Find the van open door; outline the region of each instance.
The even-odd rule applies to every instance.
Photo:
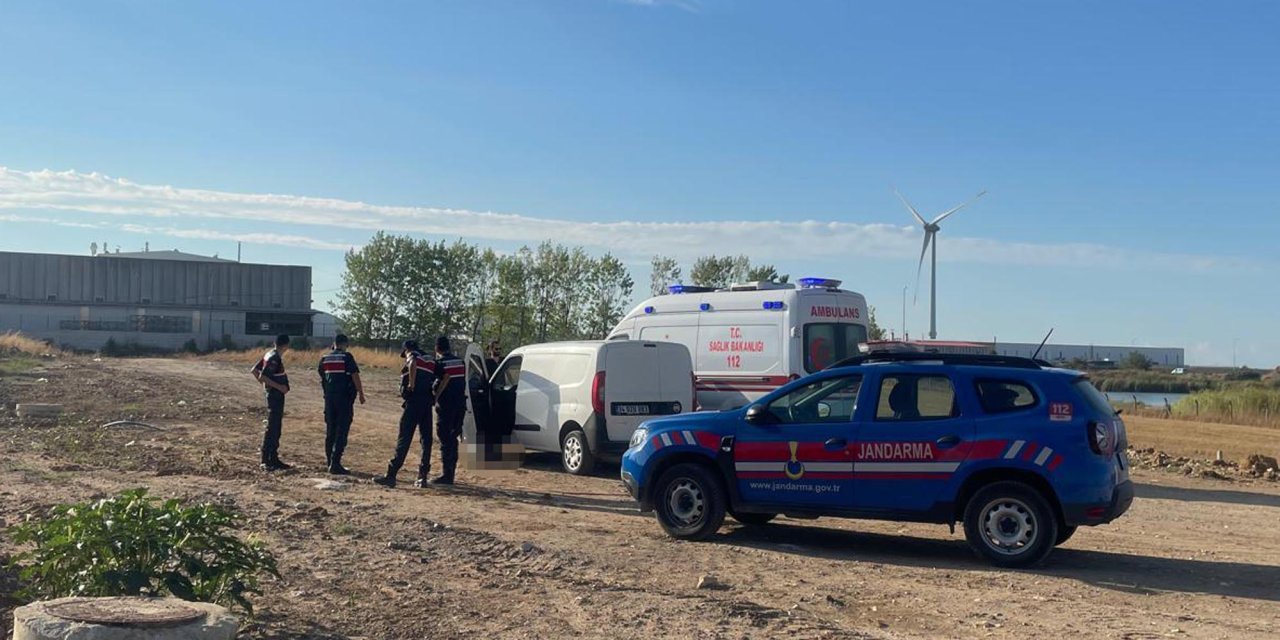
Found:
[[[479,434],[489,433],[491,417],[489,374],[485,366],[484,356],[480,346],[473,343],[467,346],[464,358],[466,369],[466,389],[468,405],[474,419],[468,424],[464,420],[463,441],[470,443],[479,443]]]

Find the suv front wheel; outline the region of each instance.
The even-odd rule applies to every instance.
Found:
[[[978,554],[999,567],[1014,568],[1030,566],[1040,562],[1053,550],[1059,534],[1059,524],[1052,508],[1043,496],[1031,486],[1015,481],[1005,481],[990,484],[977,491],[968,502],[964,516],[964,528],[967,541]]]
[[[656,483],[654,498],[656,516],[663,529],[672,537],[688,540],[701,540],[713,535],[723,523],[726,511],[725,495],[718,478],[704,465],[684,463],[676,465],[664,472]]]

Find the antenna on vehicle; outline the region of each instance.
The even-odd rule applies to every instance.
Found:
[[[1038,357],[1038,355],[1045,345],[1052,334],[1055,328],[1051,328],[1039,345],[1036,350],[1032,356],[1031,360],[1036,360]]]

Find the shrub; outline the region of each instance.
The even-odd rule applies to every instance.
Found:
[[[11,331],[0,334],[0,353],[17,354],[23,354],[37,356],[46,355],[59,350],[42,341],[17,332]]]
[[[23,597],[50,598],[72,596],[171,595],[188,600],[212,602],[253,613],[247,595],[261,593],[258,587],[261,572],[279,577],[275,558],[258,542],[244,542],[231,534],[241,523],[238,515],[217,505],[203,504],[188,507],[173,499],[162,502],[140,487],[96,502],[57,506],[46,518],[23,523],[12,528],[15,542],[33,544],[35,549],[18,555],[13,561],[24,584]]]
[[[189,339],[184,343],[182,347],[182,351],[189,353],[199,353],[199,349],[198,345],[194,339]]]

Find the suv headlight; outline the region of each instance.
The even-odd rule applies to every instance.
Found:
[[[649,433],[648,428],[641,426],[635,430],[631,436],[629,443],[629,448],[634,448],[644,443],[648,439]]]

